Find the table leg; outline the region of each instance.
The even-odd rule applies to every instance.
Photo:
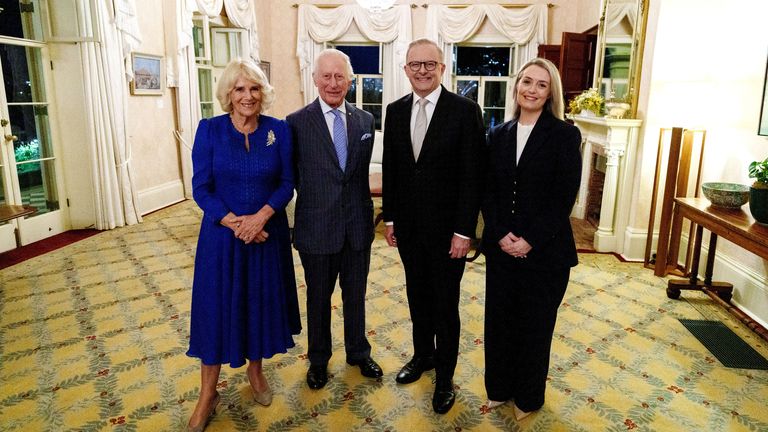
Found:
[[[709,253],[706,266],[705,274],[705,278],[702,290],[715,292],[720,298],[726,302],[730,302],[732,298],[733,285],[726,282],[713,282],[712,278],[713,274],[714,262],[716,254],[717,239],[717,235],[711,232],[709,247]]]

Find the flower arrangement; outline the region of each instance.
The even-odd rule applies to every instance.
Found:
[[[605,100],[596,88],[590,88],[572,99],[569,104],[569,113],[574,114],[578,114],[585,110],[587,110],[597,115],[601,114]]]

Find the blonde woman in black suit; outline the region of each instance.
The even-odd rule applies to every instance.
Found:
[[[489,409],[513,400],[515,416],[520,420],[543,406],[551,344],[558,308],[564,296],[571,268],[578,262],[569,216],[577,195],[581,174],[580,133],[576,127],[565,122],[562,85],[556,67],[548,60],[536,58],[524,65],[517,76],[514,89],[513,119],[492,129],[488,136],[488,168],[483,204],[484,227],[483,242],[487,263],[486,282],[485,353],[486,366],[485,379]]]

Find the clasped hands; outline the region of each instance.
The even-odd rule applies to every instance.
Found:
[[[238,216],[230,212],[221,220],[221,224],[231,229],[234,233],[235,237],[241,240],[246,244],[254,243],[261,243],[267,240],[269,234],[263,229],[269,217],[260,211],[254,214]]]
[[[506,253],[516,258],[526,258],[528,253],[533,247],[522,237],[516,236],[510,232],[501,239],[498,243],[502,250]]]

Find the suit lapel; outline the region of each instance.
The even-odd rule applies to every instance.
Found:
[[[435,135],[440,126],[439,125],[443,120],[449,108],[447,90],[443,87],[434,110],[427,129],[419,156],[419,160],[422,160],[425,156],[429,154],[431,149],[436,145],[433,141],[435,140]],[[413,104],[413,100],[411,99],[409,114],[409,137],[410,135],[410,119],[412,115]]]
[[[507,126],[505,131],[506,139],[501,140],[501,148],[499,153],[502,158],[502,162],[504,169],[508,175],[513,176],[517,166],[516,158],[517,136],[517,120],[515,120]]]
[[[518,167],[523,166],[534,157],[537,152],[542,148],[545,143],[547,137],[552,126],[552,118],[546,112],[542,112],[533,129],[524,148],[517,165]],[[516,132],[515,134],[515,142],[516,140]]]
[[[347,139],[348,143],[347,150],[347,165],[345,171],[345,177],[349,177],[357,166],[357,162],[360,156],[361,149],[360,146],[360,139],[363,132],[360,126],[360,116],[357,108],[345,101],[345,105],[347,114]]]
[[[318,144],[321,148],[317,150],[327,153],[332,159],[341,172],[341,169],[338,162],[338,158],[332,138],[326,122],[324,114],[318,98],[308,107],[309,117],[313,128],[318,131],[320,139]]]
[[[410,122],[412,114],[413,104],[413,93],[409,93],[405,98],[401,99],[402,106],[402,110],[394,110],[394,112],[400,111],[404,118],[402,121],[397,122],[393,120],[392,124],[402,125],[405,128],[400,132],[403,136],[402,142],[408,142],[408,148],[403,150],[408,152],[410,156],[407,160],[414,166],[416,165],[416,161],[413,155],[413,146],[412,137],[410,129]],[[427,139],[425,135],[425,143]]]

